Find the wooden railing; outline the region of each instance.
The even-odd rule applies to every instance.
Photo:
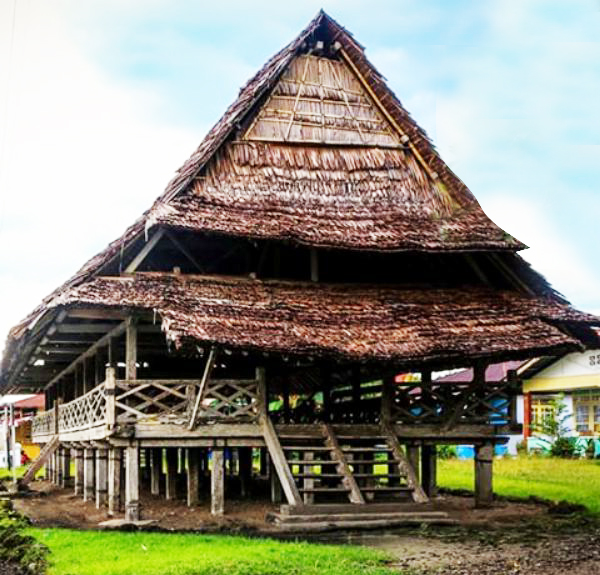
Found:
[[[58,413],[58,433],[67,433],[83,431],[105,425],[108,431],[116,425],[126,425],[141,422],[187,424],[191,416],[191,409],[200,386],[200,380],[116,380],[107,372],[107,380],[84,395],[35,417],[32,424],[32,437],[52,436],[56,430],[55,413]],[[212,380],[206,385],[197,418],[198,423],[213,421],[247,421],[258,417],[258,382],[254,380]]]
[[[58,428],[59,432],[72,431],[78,431],[105,424],[107,411],[106,398],[106,382],[104,382],[82,396],[68,403],[59,406],[59,421]]]
[[[33,418],[32,423],[32,437],[38,436],[36,437],[51,435],[55,433],[55,419],[53,410],[42,412],[42,413]]]
[[[515,399],[518,391],[512,382],[489,382],[476,385],[469,383],[430,383],[425,385],[416,382],[409,384],[397,384],[393,386],[390,410],[390,419],[393,423],[414,424],[440,424],[449,428],[459,424],[485,424],[498,425],[514,423],[516,419]]]

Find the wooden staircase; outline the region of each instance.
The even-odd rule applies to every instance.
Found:
[[[27,485],[32,480],[33,480],[36,474],[45,464],[49,458],[59,446],[60,443],[58,437],[55,436],[52,440],[45,444],[37,458],[32,462],[23,476],[19,481],[19,485],[23,487]]]
[[[301,498],[299,502],[309,505],[324,503],[351,503],[359,505],[374,502],[426,502],[427,498],[416,480],[415,474],[391,430],[381,427],[377,434],[338,434],[331,424],[312,424],[308,425],[285,425],[271,426],[273,435],[267,443],[275,444],[277,454],[281,457],[280,465],[285,471],[284,478],[278,468],[278,475],[286,493],[293,491]],[[299,503],[288,498],[288,502],[294,505]],[[285,481],[292,483],[286,487]]]

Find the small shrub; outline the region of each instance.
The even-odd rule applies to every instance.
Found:
[[[437,448],[437,454],[438,458],[443,459],[453,459],[457,457],[458,453],[457,447],[454,445],[438,445]]]
[[[575,437],[557,437],[551,445],[550,448],[550,454],[555,457],[572,458],[578,454],[577,441]]]

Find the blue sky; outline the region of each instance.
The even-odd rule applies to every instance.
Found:
[[[117,236],[146,209],[236,95],[241,85],[275,52],[300,32],[321,6],[355,35],[406,107],[431,136],[444,159],[468,185],[493,221],[532,247],[522,254],[580,309],[600,312],[600,257],[595,234],[600,217],[600,0],[434,0],[337,0],[316,2],[141,0],[0,0],[0,336],[89,258]]]

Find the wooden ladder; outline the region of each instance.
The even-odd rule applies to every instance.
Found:
[[[20,486],[26,486],[35,476],[38,471],[43,467],[49,458],[59,446],[60,442],[58,437],[55,436],[47,443],[45,445],[38,456],[30,465],[24,475],[19,481]]]

